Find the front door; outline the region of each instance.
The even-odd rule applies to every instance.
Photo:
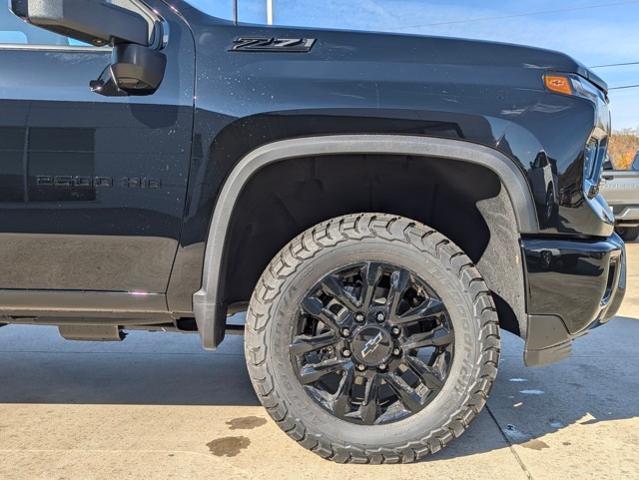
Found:
[[[192,37],[183,21],[161,1],[151,3],[169,25],[169,37],[164,51],[168,60],[165,79],[156,94],[139,97],[104,97],[90,91],[89,82],[97,78],[110,61],[110,49],[86,46],[19,21],[5,6],[0,8],[0,290],[53,290],[111,292],[162,293],[166,290],[179,239],[186,194],[193,122],[194,48]],[[119,5],[145,9],[140,2],[120,0]]]

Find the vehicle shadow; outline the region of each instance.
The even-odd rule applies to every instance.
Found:
[[[0,331],[0,403],[156,405],[259,406],[245,368],[241,337],[229,337],[218,353],[201,352],[197,335],[132,333],[126,342],[115,344],[72,343],[59,340],[54,328],[9,326]],[[592,333],[576,344],[573,357],[559,364],[535,369],[525,368],[521,359],[521,341],[510,334],[504,335],[503,352],[499,376],[487,407],[463,437],[429,459],[436,460],[477,454],[505,447],[507,442],[538,447],[544,444],[529,442],[576,423],[586,424],[639,417],[639,356],[634,347],[639,334],[639,319],[617,318],[611,324]]]
[[[608,325],[594,331],[575,342],[572,357],[557,364],[539,368],[526,368],[521,357],[522,343],[509,334],[504,335],[502,357],[498,379],[491,393],[487,412],[499,426],[504,438],[511,444],[538,450],[550,448],[542,438],[547,435],[575,425],[592,425],[602,422],[639,418],[639,354],[636,349],[636,340],[639,336],[639,319],[618,316]],[[471,427],[467,433],[477,438],[477,443],[472,437],[466,442],[464,437],[436,455],[431,459],[444,459],[490,451],[495,440],[486,438]]]
[[[10,326],[0,330],[0,390],[0,403],[88,404],[147,405],[222,405],[255,406],[259,405],[246,371],[241,336],[230,336],[218,352],[206,352],[201,349],[198,336],[185,334],[133,332],[121,343],[68,342],[59,337],[54,327]]]

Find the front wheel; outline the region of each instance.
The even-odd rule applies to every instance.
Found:
[[[318,225],[291,241],[272,261],[256,285],[247,316],[245,347],[249,373],[260,400],[278,425],[300,444],[323,457],[342,463],[386,463],[411,462],[437,451],[461,435],[484,406],[497,373],[499,350],[498,319],[490,291],[468,257],[452,242],[431,228],[404,218],[382,214],[360,214],[337,218]]]

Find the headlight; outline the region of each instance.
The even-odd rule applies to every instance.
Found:
[[[588,80],[577,75],[557,74],[546,74],[544,77],[544,83],[547,89],[552,92],[564,95],[581,97],[592,101],[596,103],[599,101],[606,101],[606,95]]]
[[[584,151],[584,191],[589,198],[594,198],[599,192],[603,167],[605,161],[607,157],[608,139],[606,138],[600,141],[592,137],[588,142]]]
[[[591,138],[587,144],[584,153],[584,175],[587,180],[595,180],[595,172],[597,160],[597,156],[599,151],[599,143],[595,138]]]
[[[586,98],[596,103],[598,99],[602,99],[603,95],[601,91],[590,82],[582,77],[577,76],[573,76],[571,79],[572,84],[575,94],[583,98]]]
[[[584,160],[583,167],[583,190],[588,198],[593,199],[598,195],[603,165],[607,154],[609,127],[609,120],[608,99],[606,93],[590,81],[576,74],[547,73],[543,78],[546,89],[553,93],[582,98],[588,100],[594,104],[597,117],[594,130],[584,149],[583,156]],[[608,123],[602,121],[602,115],[607,116]]]

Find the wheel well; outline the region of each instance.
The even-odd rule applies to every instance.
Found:
[[[271,164],[258,171],[244,187],[234,208],[226,239],[222,272],[222,296],[224,305],[246,304],[259,277],[275,254],[298,234],[323,221],[341,215],[359,212],[374,212],[395,214],[419,221],[438,230],[459,245],[478,267],[493,292],[503,328],[523,336],[525,313],[523,297],[523,273],[520,263],[519,236],[514,212],[508,196],[497,175],[488,168],[467,162],[431,157],[349,154],[289,159]]]

